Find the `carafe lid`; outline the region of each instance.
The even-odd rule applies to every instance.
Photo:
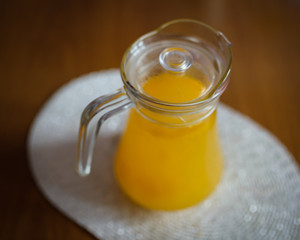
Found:
[[[181,74],[188,75],[197,79],[203,83],[206,90],[199,98],[202,99],[209,97],[214,93],[229,73],[231,65],[231,45],[224,35],[205,24],[197,21],[184,19],[169,22],[163,25],[156,30],[145,35],[138,39],[126,52],[123,58],[121,66],[121,72],[124,83],[132,90],[143,94],[143,84],[151,77],[166,72],[173,74]]]

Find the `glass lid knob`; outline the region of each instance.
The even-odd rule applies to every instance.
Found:
[[[182,48],[174,47],[170,47],[172,48],[167,48],[162,51],[159,56],[159,61],[162,67],[167,70],[176,73],[184,72],[185,71],[191,66],[193,62],[193,58],[192,54],[188,51]]]

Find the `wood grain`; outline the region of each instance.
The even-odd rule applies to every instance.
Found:
[[[26,140],[30,125],[38,111],[55,90],[72,79],[85,73],[119,66],[123,52],[136,38],[152,30],[168,20],[180,18],[190,18],[203,21],[224,32],[233,44],[234,59],[230,85],[222,98],[224,103],[249,116],[274,134],[289,150],[300,164],[300,99],[299,95],[300,83],[300,2],[296,0],[249,1],[227,0],[175,0],[171,1],[157,0],[148,1],[128,0],[92,1],[77,0],[69,1],[8,0],[0,2],[0,76],[1,81],[0,96],[1,116],[0,120],[2,169],[0,189],[2,194],[0,202],[0,239],[74,239],[94,239],[91,235],[65,217],[50,205],[38,190],[29,172],[26,148]]]

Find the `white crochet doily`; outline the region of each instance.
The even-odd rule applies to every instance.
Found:
[[[113,177],[112,168],[112,157],[122,129],[126,113],[115,116],[105,123],[98,139],[91,175],[85,178],[79,177],[75,170],[75,160],[77,136],[81,112],[90,101],[99,96],[121,87],[122,83],[120,77],[119,70],[115,69],[88,74],[72,81],[57,91],[45,105],[36,118],[32,126],[28,140],[29,160],[33,176],[39,187],[49,201],[67,216],[101,240],[132,240],[136,239],[155,240],[190,240],[198,239],[213,240],[217,239],[228,240],[241,239],[300,240],[300,175],[297,167],[292,157],[283,145],[264,129],[248,118],[223,105],[219,106],[218,117],[220,134],[225,160],[225,168],[222,180],[217,189],[208,199],[198,205],[184,210],[167,212],[161,211],[149,211],[137,206],[125,197],[118,187]]]

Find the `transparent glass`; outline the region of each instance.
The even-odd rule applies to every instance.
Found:
[[[80,126],[77,153],[78,172],[82,177],[90,174],[94,146],[100,128],[104,121],[114,114],[131,107],[126,128],[121,138],[115,157],[114,168],[115,176],[121,188],[131,199],[140,205],[150,209],[160,209],[167,210],[180,209],[193,205],[206,198],[215,189],[221,178],[223,167],[222,155],[219,142],[216,118],[217,114],[216,110],[217,104],[228,83],[232,59],[231,44],[222,33],[200,22],[186,19],[181,19],[166,23],[156,30],[141,37],[125,52],[121,65],[121,75],[124,84],[123,88],[110,95],[100,97],[89,104],[83,112]]]

